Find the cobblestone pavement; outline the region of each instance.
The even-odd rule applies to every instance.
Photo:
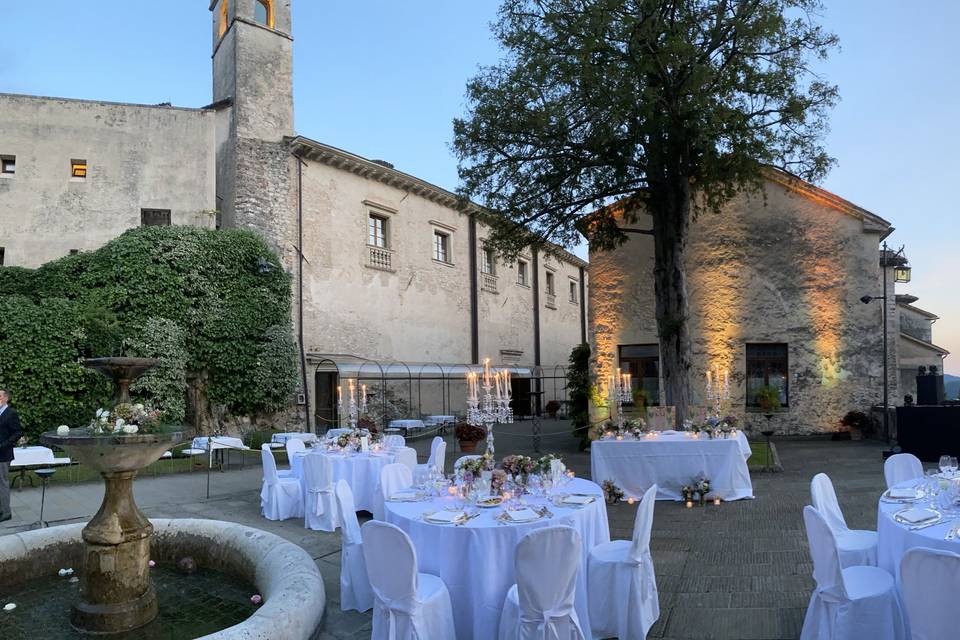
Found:
[[[833,477],[848,524],[855,528],[876,528],[876,500],[883,487],[881,444],[873,442],[833,442],[821,440],[788,440],[776,442],[784,472],[773,474],[752,474],[756,499],[686,510],[680,503],[657,502],[651,544],[660,595],[661,616],[648,637],[678,640],[779,640],[799,637],[803,616],[813,584],[800,511],[809,501],[809,480],[816,472],[825,471]],[[260,476],[259,466],[211,473],[211,499],[206,499],[206,473],[138,478],[136,489],[138,502],[149,517],[201,517],[232,521],[269,530],[303,547],[313,556],[323,574],[328,598],[323,639],[369,638],[371,615],[339,611],[340,535],[306,531],[299,519],[273,523],[260,517],[258,503]],[[86,520],[96,512],[103,492],[98,485],[89,483],[48,488],[44,517],[54,524]],[[578,453],[567,423],[546,420],[541,451],[561,451],[577,474],[589,478],[589,453]],[[39,488],[13,492],[14,520],[0,526],[0,535],[23,530],[38,518]],[[529,421],[497,429],[497,454],[532,452]],[[608,508],[611,538],[630,538],[636,507],[624,503]],[[429,449],[429,438],[414,444],[423,462]],[[458,454],[449,443],[448,470]]]

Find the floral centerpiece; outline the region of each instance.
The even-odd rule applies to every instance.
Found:
[[[508,455],[502,459],[501,466],[506,473],[516,476],[525,475],[535,472],[538,468],[538,463],[528,456],[520,455]]]
[[[372,432],[365,429],[358,428],[347,432],[339,434],[333,441],[335,446],[345,450],[348,449],[358,452],[361,448],[361,438],[367,437],[369,445],[382,441],[382,434],[376,431]]]
[[[482,475],[483,471],[492,471],[494,467],[494,460],[492,455],[486,453],[479,457],[466,460],[459,467],[460,473],[465,483],[471,483]]]
[[[90,432],[94,434],[127,435],[157,433],[161,428],[160,411],[141,403],[119,403],[111,410],[99,408],[89,425]]]
[[[606,502],[611,505],[615,504],[624,498],[624,491],[616,485],[615,485],[613,481],[608,479],[603,481],[602,486],[603,491]]]
[[[684,485],[681,489],[682,498],[684,502],[692,502],[695,492],[694,486],[688,485]]]
[[[608,439],[612,438],[621,439],[625,437],[632,437],[636,439],[642,438],[647,428],[647,424],[643,419],[637,418],[633,418],[624,422],[622,428],[616,423],[609,421],[597,427],[595,432],[598,439]]]
[[[694,487],[695,491],[698,495],[701,506],[705,504],[706,495],[710,492],[711,486],[709,479],[702,477],[695,482]]]
[[[557,454],[550,453],[540,457],[537,462],[539,468],[538,470],[540,474],[549,476],[552,470],[552,462],[556,460],[562,463],[562,457]]]

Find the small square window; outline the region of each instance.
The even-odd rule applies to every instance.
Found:
[[[171,222],[171,211],[162,209],[141,209],[141,226],[170,226]]]
[[[0,156],[0,173],[11,175],[16,173],[16,160],[15,156],[9,155]]]
[[[494,250],[487,248],[483,248],[481,256],[481,272],[490,275],[495,275],[495,261]]]
[[[388,221],[385,217],[370,213],[368,219],[368,245],[380,248],[388,248],[388,239],[387,235],[388,229]]]
[[[69,255],[77,255],[79,252],[79,250],[77,249],[70,249],[69,251]]]
[[[433,259],[440,262],[449,263],[449,235],[439,231],[434,231]]]
[[[528,286],[528,263],[523,260],[518,260],[517,267],[517,284],[523,286]]]
[[[87,176],[87,164],[86,160],[80,159],[71,159],[71,178],[85,179]]]
[[[571,280],[569,283],[569,301],[572,303],[578,303],[578,282]]]

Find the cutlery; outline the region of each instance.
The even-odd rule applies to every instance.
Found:
[[[958,525],[956,525],[951,527],[945,535],[945,540],[953,540],[956,536],[958,532]]]
[[[481,514],[477,513],[476,514],[468,515],[467,517],[460,521],[455,524],[455,526],[461,526],[473,519],[477,518]]]
[[[923,529],[948,522],[954,518],[942,518],[937,520],[930,522],[917,525],[909,527],[909,531],[914,531]]]

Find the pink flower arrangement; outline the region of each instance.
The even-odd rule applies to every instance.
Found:
[[[262,602],[262,596],[258,594],[255,594],[251,596],[250,600],[252,604],[256,605],[260,605]]]

